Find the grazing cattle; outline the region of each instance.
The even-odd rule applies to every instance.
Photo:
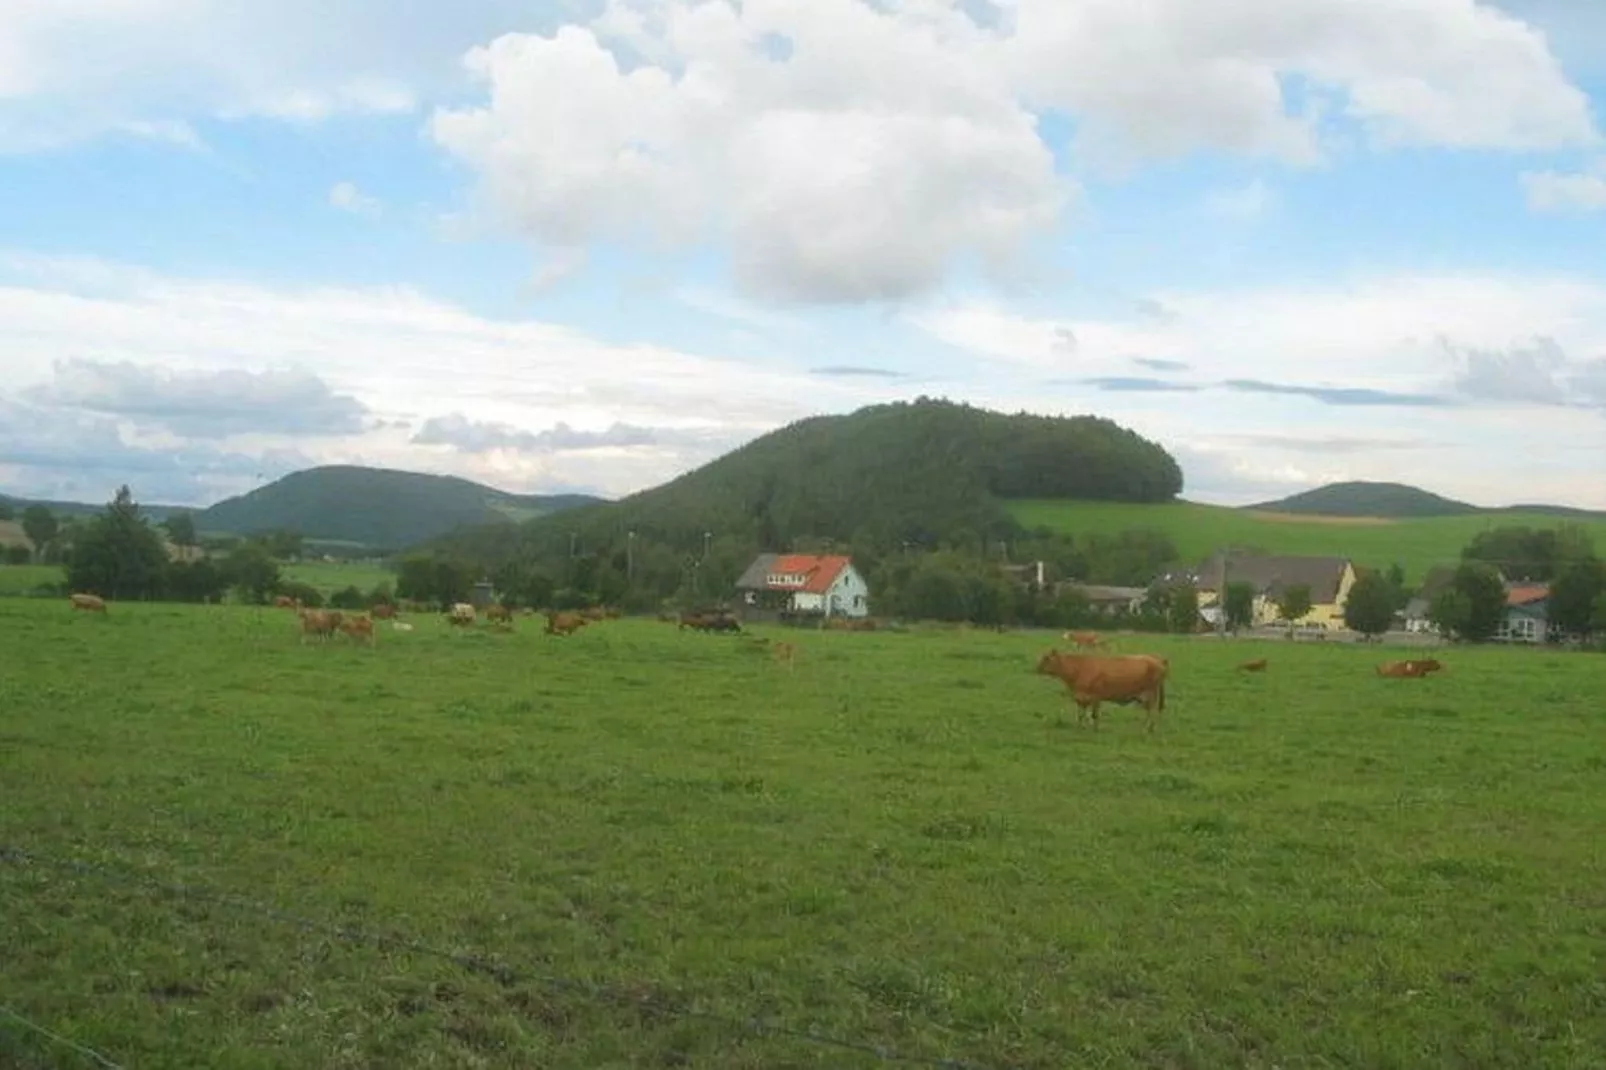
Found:
[[[447,622],[453,626],[472,626],[476,621],[476,612],[472,603],[454,603],[447,614]]]
[[[1098,648],[1106,644],[1096,632],[1088,631],[1067,631],[1061,637],[1070,642],[1079,649],[1087,649]]]
[[[1425,677],[1433,672],[1442,670],[1442,664],[1435,659],[1412,659],[1408,660],[1386,662],[1376,667],[1377,676],[1391,678],[1418,678]]]
[[[1079,709],[1079,724],[1090,716],[1094,729],[1098,727],[1100,705],[1106,701],[1124,705],[1141,702],[1146,712],[1146,728],[1150,733],[1156,729],[1159,713],[1165,709],[1165,683],[1170,670],[1166,659],[1151,655],[1104,655],[1064,654],[1051,649],[1040,658],[1035,671],[1062,679]]]
[[[299,599],[284,595],[279,595],[275,597],[273,604],[275,608],[298,609],[302,607]]]
[[[487,622],[511,624],[513,615],[510,609],[500,603],[492,603],[485,611]]]
[[[301,630],[301,642],[304,644],[309,636],[316,639],[325,640],[330,639],[341,623],[341,614],[331,611],[302,609],[298,613]]]
[[[545,634],[553,635],[568,636],[586,626],[588,621],[582,614],[574,612],[549,612],[546,615],[547,623]]]
[[[1245,662],[1238,666],[1239,670],[1246,672],[1263,672],[1267,669],[1268,659],[1264,658]]]
[[[106,614],[107,610],[106,604],[103,599],[96,595],[87,593],[74,593],[70,595],[70,606],[75,610]]]
[[[343,621],[340,626],[341,630],[354,642],[365,642],[373,646],[375,639],[372,618],[365,616],[354,616]]]
[[[395,618],[396,614],[396,609],[393,604],[383,603],[378,603],[371,607],[371,614],[374,620],[391,620]]]
[[[678,626],[680,630],[690,627],[697,631],[741,632],[740,622],[730,613],[723,611],[700,611],[680,614],[678,621]]]

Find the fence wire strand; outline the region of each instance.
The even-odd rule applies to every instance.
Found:
[[[0,1016],[9,1020],[36,1034],[46,1038],[61,1046],[73,1050],[108,1070],[125,1070],[122,1066],[100,1052],[83,1044],[55,1032],[25,1017],[8,1006],[0,1004]]]
[[[54,858],[13,846],[0,844],[0,862],[21,866],[30,865],[73,873],[193,901],[210,903],[353,944],[384,950],[401,950],[449,962],[466,971],[488,977],[504,987],[525,982],[577,995],[594,1002],[650,1010],[667,1017],[698,1021],[754,1035],[764,1035],[868,1055],[884,1063],[937,1068],[941,1070],[995,1070],[970,1061],[912,1055],[891,1048],[793,1027],[762,1018],[745,1018],[672,1006],[659,999],[629,994],[600,985],[550,973],[506,965],[484,955],[450,951],[404,936],[326,922],[195,885],[174,883],[89,862]],[[79,1049],[105,1066],[122,1069],[90,1049]],[[24,1021],[26,1025],[77,1049],[76,1044]]]

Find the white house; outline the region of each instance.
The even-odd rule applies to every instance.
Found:
[[[846,555],[766,554],[758,556],[737,581],[736,586],[742,593],[744,604],[755,609],[777,609],[827,616],[864,617],[869,614],[869,592],[867,584]]]

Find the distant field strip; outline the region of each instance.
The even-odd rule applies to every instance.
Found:
[[[1511,514],[1402,519],[1328,517],[1267,513],[1185,502],[1150,505],[1099,502],[1023,501],[1009,504],[1014,519],[1028,528],[1045,527],[1068,534],[1113,534],[1122,530],[1147,528],[1167,533],[1189,563],[1199,561],[1223,546],[1252,547],[1275,553],[1346,556],[1363,565],[1383,567],[1398,561],[1411,579],[1420,579],[1432,566],[1456,562],[1463,547],[1479,532],[1499,526],[1555,527],[1574,522],[1592,535],[1598,548],[1606,553],[1606,520],[1571,521],[1543,514]]]
[[[1139,1066],[1595,1067],[1606,1064],[1606,857],[1597,849],[1606,818],[1606,713],[1598,699],[1605,659],[1543,650],[1442,648],[1445,673],[1425,680],[1380,680],[1371,670],[1390,650],[1349,644],[1114,636],[1116,648],[1164,654],[1174,673],[1159,737],[1146,738],[1134,710],[1107,707],[1100,731],[1076,727],[1061,685],[1031,671],[1053,635],[930,628],[899,634],[767,630],[798,645],[796,669],[779,667],[758,637],[694,634],[655,621],[608,621],[560,640],[520,617],[512,634],[452,631],[434,614],[367,647],[301,644],[287,610],[113,604],[106,618],[73,613],[63,602],[0,600],[10,671],[0,675],[0,842],[17,852],[0,869],[6,1007],[125,1066],[528,1066],[869,1067],[886,1055],[996,1067]],[[56,1066],[53,1049],[0,1025],[0,1062]],[[1237,663],[1262,656],[1265,674],[1239,674]],[[317,923],[275,925],[263,911]]]

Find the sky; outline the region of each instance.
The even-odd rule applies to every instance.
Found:
[[[0,492],[101,502],[126,481],[141,501],[202,506],[313,464],[362,464],[465,476],[511,491],[626,494],[657,484],[795,419],[925,395],[1014,412],[1103,415],[1162,444],[1181,462],[1188,499],[1240,505],[1347,479],[1403,481],[1481,505],[1539,502],[1606,507],[1606,3],[1573,0],[454,0],[0,0]]]

